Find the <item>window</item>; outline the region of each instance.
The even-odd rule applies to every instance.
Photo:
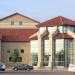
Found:
[[[55,65],[58,66],[64,66],[65,60],[65,55],[64,50],[65,52],[64,47],[64,39],[57,39],[56,42],[56,46],[55,57],[56,55],[55,60]]]
[[[37,66],[38,60],[38,49],[37,44],[38,46],[38,41],[36,39],[35,41],[31,41],[31,61],[32,65]]]
[[[21,49],[21,53],[24,53],[24,49]]]
[[[14,21],[11,21],[11,25],[14,25]]]
[[[44,40],[44,50],[45,54],[47,54],[51,51],[50,50],[49,48],[51,43],[49,43],[49,40]]]
[[[22,57],[18,57],[17,63],[18,62],[22,62]]]
[[[9,57],[9,62],[12,62],[12,57]]]
[[[31,41],[31,53],[38,53],[38,47],[37,44],[38,46],[38,41],[36,39],[35,41]]]
[[[75,26],[74,28],[74,34],[75,32]]]
[[[48,66],[49,56],[50,55],[44,55],[44,61],[43,66]]]
[[[7,53],[10,53],[10,50],[7,50]]]
[[[65,59],[66,66],[67,68],[70,63],[74,63],[74,39],[65,39],[64,43],[65,45],[65,55],[66,61]]]
[[[36,53],[32,53],[32,65],[37,66],[38,60],[38,54]]]
[[[74,27],[68,26],[68,30],[72,32],[74,32]]]
[[[68,26],[58,26],[59,31],[62,33],[64,32],[65,34],[68,30]]]
[[[55,33],[57,29],[57,26],[52,26],[54,27],[48,27],[48,30],[51,35]]]
[[[64,32],[63,26],[60,26],[58,27],[60,32]]]
[[[22,62],[22,57],[18,57],[17,62]],[[9,57],[9,62],[12,62],[12,57]]]
[[[19,25],[22,25],[22,21],[19,21]]]

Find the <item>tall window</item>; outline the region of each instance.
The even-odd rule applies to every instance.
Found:
[[[32,65],[37,66],[38,60],[38,54],[36,53],[32,53]]]
[[[71,63],[74,63],[74,40],[72,39],[57,39],[56,41],[56,45],[55,49],[56,47],[55,56],[55,64],[56,66],[60,66],[69,67],[67,66]]]
[[[58,66],[64,66],[64,59],[65,59],[64,55],[65,57],[64,52],[64,39],[57,39],[56,42],[56,49],[55,56],[56,54],[55,61],[55,65]]]
[[[49,55],[46,55],[45,53],[44,58],[44,64],[42,65],[47,66],[48,66],[49,59]]]
[[[66,65],[67,67],[70,63],[74,63],[74,40],[72,39],[65,39],[65,54],[66,58],[65,62],[67,59],[67,63]]]
[[[44,47],[45,51],[44,49],[46,56],[50,51],[49,47],[51,46],[49,42],[49,40],[44,40]]]
[[[38,41],[36,39],[35,41],[31,41],[31,61],[32,65],[37,66],[38,60]]]
[[[44,66],[48,66],[49,59],[49,55],[51,51],[50,51],[49,47],[51,46],[49,42],[49,40],[44,40]]]
[[[36,39],[35,41],[31,41],[31,53],[38,53],[38,41]]]

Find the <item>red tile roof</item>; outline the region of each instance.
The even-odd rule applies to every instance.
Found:
[[[58,33],[52,38],[57,39],[64,39],[73,38],[73,37],[66,33]]]
[[[66,25],[75,25],[75,21],[69,19],[61,16],[57,16],[59,17],[56,17],[52,19],[46,21],[42,23],[40,23],[37,25],[35,26],[40,27],[49,26],[53,26]]]
[[[23,42],[26,41],[30,41],[29,37],[33,34],[37,32],[39,30],[37,29],[0,29],[0,32],[1,40],[5,42],[21,42],[19,41]]]

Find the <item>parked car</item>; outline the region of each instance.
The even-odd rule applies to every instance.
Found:
[[[13,70],[17,71],[20,70],[27,70],[28,71],[33,70],[33,66],[32,65],[24,64],[16,64],[13,68]]]
[[[68,68],[68,71],[71,72],[75,72],[75,64],[70,64]]]
[[[2,63],[0,63],[0,71],[5,71],[6,67],[6,65]]]

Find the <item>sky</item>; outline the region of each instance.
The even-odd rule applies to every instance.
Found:
[[[52,18],[58,16],[62,16],[75,20],[75,0],[0,0],[0,18],[7,16],[16,12],[17,12],[29,17],[41,22]]]

